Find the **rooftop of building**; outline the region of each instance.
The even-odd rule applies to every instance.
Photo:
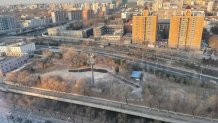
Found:
[[[73,8],[72,9],[67,11],[68,12],[82,12],[82,10],[81,9]]]
[[[217,21],[218,20],[218,16],[208,16],[204,19],[208,20]]]
[[[102,37],[121,37],[123,35],[119,34],[106,34],[102,35]]]
[[[6,62],[12,59],[16,58],[16,56],[0,56],[0,63]]]
[[[106,23],[112,24],[123,23],[123,22],[122,18],[118,17],[117,17],[113,19],[112,19],[108,22]]]
[[[101,28],[105,26],[105,24],[104,23],[100,23],[96,25],[94,25],[94,28]]]
[[[6,15],[0,15],[0,17],[10,17],[12,16]]]

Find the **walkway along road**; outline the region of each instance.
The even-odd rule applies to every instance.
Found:
[[[98,98],[91,97],[78,95],[74,94],[53,91],[42,89],[31,87],[18,86],[9,84],[5,84],[1,83],[0,86],[0,90],[4,92],[8,92],[26,95],[43,98],[55,100],[65,102],[81,105],[91,107],[117,112],[131,115],[136,116],[163,121],[173,123],[218,123],[218,119],[211,119],[200,117],[194,117],[191,115],[174,112],[164,110],[160,110],[138,105],[128,104],[120,102],[114,101]]]

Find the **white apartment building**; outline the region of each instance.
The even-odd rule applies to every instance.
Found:
[[[207,8],[207,12],[212,12],[214,7],[214,2],[212,1],[211,0],[208,4]]]
[[[137,6],[142,6],[143,8],[145,4],[145,0],[137,0]]]
[[[8,56],[0,57],[0,72],[2,72],[3,74],[7,74],[6,73],[16,69],[21,66],[25,63],[26,63],[29,57],[29,55],[27,54],[23,54],[22,56],[16,57],[12,56]]]
[[[50,19],[46,18],[47,19],[36,19],[26,20],[22,23],[23,27],[33,27],[44,26],[50,23]]]
[[[8,56],[23,56],[21,55],[26,54],[34,52],[36,50],[35,45],[35,43],[31,43],[19,42],[20,43],[9,44],[1,43],[0,46],[0,52],[2,52],[6,54]]]
[[[11,30],[16,28],[17,26],[16,20],[12,17],[7,15],[0,15],[0,31]]]
[[[121,18],[124,19],[129,19],[131,15],[130,13],[126,12],[122,12],[121,14]]]

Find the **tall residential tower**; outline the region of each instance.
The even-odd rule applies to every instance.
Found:
[[[142,15],[133,16],[133,21],[132,26],[133,24],[132,31],[132,39],[133,43],[140,44],[147,44],[154,45],[156,44],[157,30],[157,15],[155,15],[151,12],[148,10],[144,10],[144,13],[143,11]]]
[[[53,11],[51,14],[53,24],[54,23],[62,23],[66,22],[67,15],[65,11],[61,10],[57,10],[59,11]]]
[[[203,29],[204,23],[204,16],[202,15],[196,15],[189,9],[188,9],[182,14],[184,15],[177,16],[173,16],[171,17],[170,28],[170,33],[168,45],[170,48],[189,49],[200,49],[201,47],[201,42]]]

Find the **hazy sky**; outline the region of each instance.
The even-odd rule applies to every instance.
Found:
[[[74,2],[89,1],[110,1],[108,0],[0,0],[0,5],[8,5],[15,4],[19,4],[23,3],[21,4],[30,3],[45,3],[60,2]]]

